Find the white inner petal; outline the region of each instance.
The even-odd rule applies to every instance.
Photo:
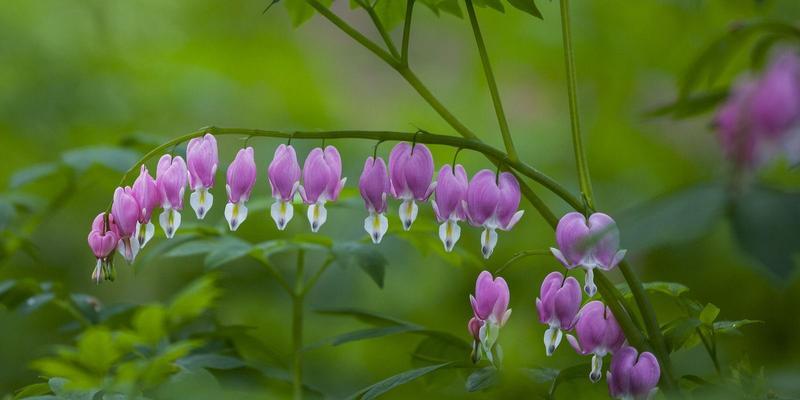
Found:
[[[127,237],[129,238],[124,238],[119,241],[117,246],[119,252],[123,257],[129,264],[133,262],[135,258],[138,253],[139,247],[138,241],[133,238]]]
[[[311,227],[312,232],[318,232],[319,228],[326,222],[327,216],[327,212],[325,207],[324,202],[320,202],[313,204],[309,205],[307,212],[308,219]]]
[[[459,240],[460,236],[461,229],[456,220],[452,219],[448,219],[440,225],[439,230],[439,236],[444,246],[446,252],[451,252],[456,242]]]
[[[144,248],[147,243],[151,240],[154,235],[155,230],[154,226],[151,221],[144,225],[141,225],[141,223],[137,222],[135,234],[135,239],[137,240],[140,249]]]
[[[589,297],[591,297],[595,295],[597,291],[597,288],[594,282],[594,275],[593,268],[585,268],[586,273],[585,274],[585,279],[584,290]]]
[[[591,364],[592,368],[589,377],[592,382],[597,382],[602,378],[602,372],[603,356],[593,355]]]
[[[544,333],[544,342],[547,356],[551,356],[558,347],[561,341],[563,336],[563,332],[559,328],[554,326],[550,326]]]
[[[486,227],[481,235],[482,253],[484,258],[488,259],[492,254],[497,242],[497,234],[494,228]]]
[[[224,212],[225,217],[231,231],[236,231],[241,224],[246,219],[248,214],[248,210],[243,200],[238,203],[227,202]]]
[[[161,226],[164,231],[167,238],[172,238],[179,227],[181,222],[181,215],[176,209],[168,208],[163,211],[159,216],[159,221]]]
[[[272,204],[271,209],[271,215],[276,224],[277,228],[280,230],[284,230],[286,226],[293,216],[293,205],[287,201],[279,200]]]
[[[200,187],[196,190],[190,195],[190,202],[191,206],[195,212],[198,219],[202,220],[210,209],[213,203],[213,195],[209,192],[207,188]]]
[[[418,214],[418,207],[413,199],[407,199],[402,202],[399,208],[399,214],[404,230],[408,231],[416,218]]]
[[[382,238],[388,230],[388,219],[381,212],[381,214],[371,211],[368,217],[365,219],[364,224],[365,231],[368,233],[373,243],[377,244],[381,242]]]

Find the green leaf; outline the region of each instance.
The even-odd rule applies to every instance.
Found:
[[[800,193],[787,192],[760,186],[754,186],[736,198],[731,209],[731,219],[733,232],[740,248],[763,267],[761,270],[768,273],[778,283],[788,284],[796,268],[795,258],[800,252],[800,197]]]
[[[512,6],[533,16],[540,19],[544,19],[540,11],[536,5],[534,0],[507,0]]]
[[[15,400],[34,397],[48,394],[52,393],[51,389],[48,383],[42,382],[26,386],[22,388],[17,391],[14,397]],[[52,397],[55,399],[56,397]]]
[[[643,286],[646,291],[653,293],[659,293],[674,297],[679,297],[689,292],[689,288],[682,284],[674,282],[668,282],[657,281],[653,282],[649,282],[643,283]],[[626,283],[622,283],[616,286],[625,298],[632,298],[632,293]]]
[[[59,164],[53,163],[44,163],[42,164],[37,164],[17,171],[10,177],[9,186],[10,189],[18,188],[27,184],[53,175],[58,172],[60,167]]]
[[[204,354],[194,354],[181,358],[176,363],[186,369],[193,370],[204,368],[208,369],[225,370],[237,369],[247,366],[247,364],[239,358],[212,353],[208,353]]]
[[[428,365],[432,363],[438,363],[454,361],[468,362],[471,349],[471,345],[459,337],[443,332],[428,331],[423,333],[427,335],[417,346],[412,355],[415,366]]]
[[[356,308],[345,307],[341,308],[327,308],[314,310],[317,313],[325,315],[344,316],[353,317],[365,323],[376,326],[401,325],[412,325],[414,324],[392,317],[383,315],[373,312]]]
[[[140,338],[146,343],[155,346],[166,334],[166,329],[165,324],[167,316],[165,309],[160,305],[151,305],[139,309],[134,316],[132,322],[133,327]]]
[[[114,147],[90,147],[72,150],[64,153],[62,157],[63,162],[78,172],[84,172],[94,165],[100,165],[121,173],[126,171],[139,160],[139,153],[128,149],[122,149]]]
[[[222,265],[240,258],[248,254],[253,249],[253,245],[234,236],[222,236],[216,241],[205,258],[204,263],[206,268],[210,269],[214,269]]]
[[[718,321],[713,323],[714,331],[718,333],[727,334],[740,334],[739,329],[740,327],[753,324],[763,323],[763,321],[758,320],[742,319],[744,320],[730,321]]]
[[[711,325],[717,317],[719,315],[720,309],[712,303],[708,303],[700,313],[699,318],[701,322],[707,325]]]
[[[695,116],[711,110],[727,98],[729,93],[729,88],[718,89],[697,94],[688,95],[684,98],[680,98],[669,104],[654,109],[647,112],[646,115],[651,117],[668,115],[676,119],[681,119]]]
[[[468,392],[473,392],[485,390],[490,388],[496,386],[500,379],[498,370],[494,366],[489,366],[477,370],[470,374],[466,380],[465,387]]]
[[[395,388],[438,370],[451,366],[453,362],[448,362],[424,367],[403,372],[388,378],[370,386],[349,397],[348,399],[353,399],[370,400],[382,395]]]
[[[397,26],[404,21],[407,2],[400,0],[376,0],[373,8],[386,29],[390,30]]]
[[[393,326],[379,327],[363,329],[345,333],[308,346],[303,350],[306,351],[318,348],[328,344],[335,346],[356,341],[371,339],[400,334],[421,331],[422,327],[410,325],[395,325]]]
[[[500,0],[473,0],[475,5],[479,6],[480,7],[486,7],[494,9],[501,12],[504,12],[505,10]]]
[[[213,302],[219,297],[220,291],[216,285],[216,275],[210,274],[199,278],[185,288],[174,297],[167,310],[167,314],[170,325],[177,326],[195,318],[212,306]]]
[[[622,213],[618,219],[620,229],[622,233],[621,240],[624,248],[631,250],[641,250],[671,244],[684,243],[698,238],[707,233],[723,214],[725,206],[725,188],[721,185],[712,185],[704,184],[687,188],[655,199]]]
[[[549,399],[554,399],[556,390],[561,384],[574,379],[584,379],[588,377],[592,366],[588,363],[576,365],[560,370],[549,368],[532,368],[524,370],[528,376],[535,382],[541,384],[551,382],[547,397]]]
[[[282,0],[284,3],[291,18],[292,24],[294,27],[298,27],[311,18],[316,12],[312,6],[308,4],[307,0]],[[328,7],[332,4],[332,0],[321,0],[319,1],[323,6]]]
[[[355,242],[348,242],[350,243],[337,244],[333,246],[333,252],[336,262],[342,266],[346,266],[354,264],[361,268],[381,289],[384,284],[385,270],[388,260],[376,249],[374,245]]]
[[[696,330],[703,323],[697,318],[682,317],[665,324],[662,328],[668,351],[673,352],[685,348],[692,347],[700,342]]]
[[[459,0],[418,0],[429,8],[438,16],[443,12],[455,16],[459,18],[463,18],[463,13],[461,9]]]
[[[116,345],[113,337],[111,333],[107,328],[101,327],[93,327],[83,333],[78,342],[78,354],[82,365],[97,373],[101,376],[109,371],[113,365],[122,355],[121,351]]]

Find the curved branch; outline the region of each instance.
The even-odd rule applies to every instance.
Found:
[[[498,149],[475,139],[468,139],[455,136],[442,135],[425,132],[367,131],[354,130],[332,131],[289,132],[253,129],[233,128],[223,128],[211,126],[175,138],[155,148],[146,154],[125,173],[120,182],[119,186],[123,186],[138,170],[140,165],[175,146],[196,137],[209,133],[216,135],[234,135],[291,139],[360,139],[390,141],[415,141],[421,143],[441,145],[472,150],[482,154],[487,157],[490,161],[502,164],[537,182],[555,194],[574,207],[581,203],[563,187],[547,175],[525,163],[508,159],[505,153]],[[538,200],[538,204],[533,205],[538,209],[547,209],[546,205],[536,196],[530,192],[533,197]],[[548,210],[549,216],[545,218],[551,223],[557,219]]]

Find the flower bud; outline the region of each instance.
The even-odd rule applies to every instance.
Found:
[[[616,399],[623,399],[644,400],[652,398],[657,390],[657,386],[660,376],[660,367],[657,359],[652,353],[646,352],[639,354],[635,348],[626,346],[617,351],[613,356],[609,370],[607,374],[607,379],[610,395]]]
[[[400,142],[391,150],[389,162],[389,172],[392,196],[403,201],[399,209],[400,218],[403,224],[404,230],[409,230],[418,213],[418,207],[414,201],[426,201],[435,187],[432,181],[434,166],[432,155],[429,149],[423,144],[412,145],[406,142]]]
[[[605,270],[609,270],[615,267],[624,257],[626,250],[619,250],[619,231],[614,220],[608,215],[601,213],[593,213],[588,220],[579,212],[570,212],[560,219],[556,229],[556,239],[559,249],[551,248],[551,252],[566,268],[570,269],[580,266],[586,270],[586,280],[584,288],[588,296],[593,296],[596,292],[596,286],[593,281],[593,268],[599,268]]]
[[[136,225],[135,236],[140,248],[143,248],[146,244],[154,235],[154,227],[151,220],[153,210],[160,204],[160,196],[156,181],[149,173],[146,167],[143,164],[140,169],[140,174],[134,182],[132,187],[133,195],[139,204],[140,212],[138,220]]]
[[[214,186],[215,180],[215,176],[218,166],[218,151],[216,139],[212,134],[208,133],[203,136],[191,139],[187,146],[187,163],[189,175],[189,183],[193,192],[190,196],[190,204],[194,210],[198,219],[203,219],[213,203],[213,196],[208,190]]]
[[[308,218],[313,232],[317,232],[328,216],[324,205],[328,201],[336,201],[347,179],[341,177],[342,164],[338,150],[332,146],[327,146],[324,151],[321,147],[313,149],[305,161],[303,169],[303,184],[299,188],[300,196],[308,206]]]
[[[188,175],[186,165],[182,157],[179,156],[173,157],[169,155],[163,155],[158,163],[156,181],[160,194],[163,211],[159,217],[159,222],[167,237],[172,238],[175,232],[179,227],[181,222],[181,216],[180,212],[183,207],[183,197],[187,183]]]
[[[550,272],[545,278],[541,286],[540,297],[535,300],[540,322],[549,326],[544,335],[546,354],[551,356],[560,343],[563,336],[563,330],[571,330],[577,319],[577,314],[580,308],[582,295],[580,286],[575,278],[571,277],[566,278],[559,272]]]
[[[524,213],[523,209],[518,211],[521,195],[519,184],[515,177],[506,171],[497,175],[491,171],[484,169],[474,175],[469,185],[464,206],[471,225],[484,227],[484,231],[481,236],[482,252],[485,258],[490,258],[497,241],[496,229],[508,231],[518,222]]]
[[[601,301],[590,301],[579,311],[578,320],[575,326],[576,337],[568,334],[566,339],[578,353],[584,355],[593,354],[591,372],[589,376],[593,382],[598,382],[602,375],[602,358],[607,354],[616,352],[625,343],[625,337],[612,312]]]
[[[88,242],[93,253],[98,260],[107,258],[116,248],[119,237],[116,231],[116,227],[106,229],[105,224],[105,213],[100,213],[95,219],[92,225],[92,229],[88,236]],[[109,215],[109,225],[113,224],[113,216]]]
[[[224,214],[231,230],[235,231],[247,217],[247,211],[246,203],[249,199],[256,180],[256,176],[257,172],[254,157],[254,151],[252,147],[248,147],[239,150],[233,161],[228,167],[226,175],[226,190],[228,198],[228,202],[225,207]]]
[[[435,200],[431,203],[439,223],[441,223],[439,231],[439,236],[442,241],[447,252],[451,251],[453,247],[460,237],[460,228],[457,222],[466,218],[463,206],[466,197],[468,186],[468,180],[467,175],[462,165],[457,164],[454,170],[448,163],[441,168],[436,183],[435,192]]]
[[[388,178],[386,165],[383,159],[379,157],[376,159],[369,157],[366,161],[361,175],[359,181],[359,191],[365,203],[369,215],[364,222],[364,227],[373,242],[377,244],[381,241],[383,236],[388,229],[388,221],[384,214],[387,208],[387,194],[390,189],[390,183]]]
[[[301,171],[296,155],[295,149],[290,145],[281,144],[276,150],[273,159],[268,168],[268,177],[273,197],[276,201],[271,207],[271,215],[279,230],[283,230],[286,226],[293,216],[293,210],[292,201],[298,189]]]

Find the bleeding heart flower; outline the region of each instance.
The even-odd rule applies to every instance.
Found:
[[[454,170],[448,163],[440,169],[435,189],[435,200],[431,203],[437,218],[441,224],[439,230],[439,236],[442,241],[447,252],[451,251],[453,247],[460,237],[460,229],[458,222],[466,218],[463,206],[466,196],[469,182],[465,171],[462,165],[457,164]]]
[[[234,160],[228,167],[226,176],[227,180],[226,185],[226,189],[228,197],[228,202],[225,207],[224,214],[231,230],[235,231],[247,217],[248,213],[246,205],[256,180],[257,169],[254,158],[254,151],[252,147],[248,147],[239,150]]]
[[[208,133],[201,137],[194,138],[189,141],[187,148],[187,161],[190,187],[194,191],[190,196],[190,204],[194,210],[198,219],[203,219],[213,204],[213,196],[208,190],[214,186],[215,180],[215,176],[218,166],[218,151],[216,139],[212,134]]]
[[[609,370],[607,374],[607,379],[610,395],[616,399],[644,400],[652,398],[657,390],[657,386],[660,376],[660,367],[657,359],[652,353],[646,352],[639,354],[635,348],[626,346],[617,351],[613,356]]]
[[[290,145],[285,145],[281,144],[276,150],[273,159],[268,168],[268,178],[271,186],[272,196],[277,200],[271,207],[271,215],[279,230],[283,230],[286,226],[293,216],[293,208],[292,201],[300,183],[301,170],[296,155],[295,149]]]
[[[359,190],[369,214],[364,223],[364,227],[374,244],[379,243],[388,229],[388,221],[385,215],[387,207],[387,194],[390,189],[390,183],[388,178],[386,165],[383,159],[379,157],[376,159],[369,157],[366,161],[361,175],[359,181]]]
[[[560,343],[563,336],[563,330],[571,330],[577,319],[577,315],[581,305],[582,293],[578,281],[572,277],[566,277],[559,272],[552,272],[545,277],[541,286],[540,297],[535,300],[540,322],[549,326],[544,335],[544,341],[547,356],[551,356]]]
[[[473,351],[473,361],[475,362],[484,357],[494,364],[497,356],[503,353],[496,347],[500,329],[505,325],[509,318],[512,310],[508,308],[510,297],[509,289],[505,280],[501,276],[494,279],[489,271],[484,271],[479,274],[476,283],[475,295],[470,295],[470,301],[473,311],[473,318],[479,322],[469,322],[468,327],[475,338],[475,328],[478,328],[478,336]]]
[[[129,263],[132,263],[138,253],[139,247],[137,240],[132,240],[132,236],[135,234],[140,212],[140,207],[130,187],[123,188],[119,187],[115,190],[111,211],[119,235],[118,250]]]
[[[472,225],[484,227],[484,231],[481,236],[482,252],[485,258],[489,258],[497,242],[497,236],[496,229],[508,231],[517,223],[524,214],[523,210],[516,211],[520,202],[521,194],[519,184],[515,177],[510,173],[504,172],[498,175],[491,171],[484,169],[475,174],[467,190],[466,202],[462,202]]]
[[[92,228],[88,236],[88,243],[93,253],[98,260],[92,274],[92,279],[97,283],[104,279],[113,280],[113,267],[111,255],[116,248],[119,241],[119,237],[116,225],[113,220],[113,215],[101,213],[93,220]]]
[[[181,216],[180,212],[183,207],[183,197],[187,183],[188,175],[186,165],[182,157],[179,156],[173,157],[169,155],[165,155],[160,158],[157,167],[157,174],[156,181],[160,194],[163,211],[159,217],[159,222],[167,237],[172,238],[179,227],[181,222]]]
[[[579,212],[570,212],[561,218],[556,229],[556,239],[559,249],[551,248],[553,255],[568,269],[579,267],[586,269],[586,275],[584,289],[591,298],[596,292],[596,286],[593,281],[594,268],[609,270],[613,268],[625,257],[626,250],[619,250],[619,230],[614,220],[609,216],[603,213],[593,213],[588,220]]]
[[[391,192],[394,197],[403,201],[399,210],[400,218],[403,223],[404,230],[409,230],[418,213],[418,207],[414,201],[426,201],[436,186],[431,182],[434,170],[434,165],[431,151],[423,144],[412,145],[406,142],[400,142],[391,150],[389,161],[389,171]]]
[[[140,248],[143,248],[149,240],[153,237],[155,229],[151,221],[152,213],[156,207],[160,204],[161,200],[156,181],[149,173],[146,167],[143,164],[140,169],[140,174],[134,182],[132,188],[133,195],[137,201],[140,207],[139,217],[136,225],[135,236],[138,242]]]
[[[300,196],[308,206],[308,217],[312,232],[317,232],[326,219],[328,215],[324,205],[328,201],[336,201],[347,179],[341,177],[342,163],[338,150],[332,146],[327,146],[324,150],[320,148],[313,149],[305,161],[303,169],[303,184],[299,188]]]
[[[601,301],[591,301],[580,310],[575,328],[577,338],[568,334],[566,339],[578,353],[582,355],[593,354],[592,361],[592,369],[589,376],[591,381],[595,382],[599,381],[602,375],[602,359],[606,354],[613,353],[622,347],[625,342],[625,337],[622,330],[611,311]]]

